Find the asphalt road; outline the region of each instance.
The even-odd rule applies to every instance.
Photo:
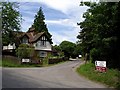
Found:
[[[36,68],[3,68],[2,71],[2,87],[5,88],[104,88],[107,87],[103,85],[98,83],[93,82],[83,77],[78,75],[75,71],[75,67],[81,64],[83,62],[78,60],[76,61],[69,61],[62,64],[60,64],[48,67]]]
[[[2,67],[0,67],[0,90],[2,89]]]

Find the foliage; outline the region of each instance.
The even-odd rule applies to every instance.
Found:
[[[49,60],[49,64],[55,64],[66,61],[68,60],[60,57],[55,57],[57,58],[50,58]]]
[[[62,52],[62,50],[59,45],[54,45],[53,47],[53,51],[57,52],[56,53],[55,56],[63,57],[64,56],[64,52]]]
[[[78,42],[77,44],[67,41],[64,41],[59,44],[61,45],[57,45],[53,46],[53,50],[57,51],[60,57],[66,56],[64,57],[70,57],[70,56],[74,58],[77,57],[79,57],[77,56],[81,54],[81,47]]]
[[[21,26],[20,25],[22,18],[21,20],[21,16],[18,10],[19,6],[19,4],[15,2],[1,2],[2,6],[2,39],[3,45],[8,45],[9,43],[13,43],[14,42],[15,43],[16,39],[15,41],[16,34],[12,31],[19,31]]]
[[[43,66],[46,65],[50,64],[49,63],[49,59],[51,56],[51,54],[48,54],[46,58],[45,56],[42,61]]]
[[[97,57],[101,57],[98,55],[100,55],[100,51],[99,53],[98,49],[92,48],[94,49],[90,50],[90,57],[91,59],[89,60],[92,60],[93,64],[96,60],[101,61],[97,59],[99,58]]]
[[[119,56],[120,50],[119,44],[120,40],[119,31],[120,27],[119,22],[120,24],[120,17],[119,19],[120,13],[120,1],[119,3],[117,2],[112,3],[108,2],[100,2],[96,4],[97,3],[83,2],[82,1],[81,5],[85,5],[89,7],[89,9],[83,14],[83,18],[85,18],[86,19],[82,22],[78,23],[78,24],[82,30],[81,30],[79,35],[76,37],[79,39],[82,52],[83,56],[84,56],[87,52],[89,56],[91,54],[90,58],[91,57],[94,62],[95,58],[97,60],[103,60],[107,61],[109,67],[119,68],[120,64],[119,62],[120,58],[120,54]]]
[[[38,10],[37,15],[35,15],[34,23],[33,23],[32,27],[34,27],[37,32],[46,32],[49,38],[51,39],[52,35],[49,33],[46,25],[44,21],[45,19],[44,12],[43,14],[42,7],[40,7],[39,12]]]
[[[109,86],[110,87],[120,88],[120,84],[119,79],[120,71],[119,71],[115,69],[107,69],[107,72],[105,73],[103,73],[95,71],[95,67],[93,63],[86,63],[88,64],[84,64],[77,68],[77,72],[82,75],[88,78],[89,79],[99,82],[100,82]]]
[[[65,60],[57,63],[45,64],[43,65],[39,64],[35,64],[31,63],[21,64],[19,59],[15,57],[13,60],[13,57],[3,57],[2,59],[2,63],[1,63],[3,67],[27,67],[25,68],[30,67],[38,67],[51,66],[58,64],[64,63],[65,61]],[[15,58],[16,58],[16,59],[15,60]]]
[[[2,66],[2,60],[0,60],[0,66]]]
[[[81,49],[81,48],[80,44],[76,44],[76,46],[73,52],[73,55],[77,57],[82,54]]]
[[[77,44],[67,41],[63,41],[63,43],[62,41],[60,45],[59,45],[61,49],[64,53],[65,56],[68,57],[72,56],[73,58],[74,54],[75,53],[73,53],[75,49],[76,45]]]
[[[34,47],[27,44],[20,44],[17,50],[16,51],[17,56],[21,58],[29,58],[33,56],[34,52]]]
[[[59,52],[61,52],[62,51],[59,45],[54,45],[53,48],[53,50],[55,50]]]
[[[42,65],[38,64],[30,64],[32,63],[22,64],[21,65],[20,60],[8,58],[3,58],[2,61],[2,66],[5,67],[13,67],[11,68],[16,67],[27,67],[25,68],[30,67],[42,67]]]

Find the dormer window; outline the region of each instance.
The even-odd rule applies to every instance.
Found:
[[[28,38],[27,37],[23,37],[22,41],[23,42],[21,43],[28,44]]]

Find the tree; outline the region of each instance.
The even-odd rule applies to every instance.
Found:
[[[2,4],[2,38],[3,42],[2,40],[3,45],[9,45],[7,44],[11,43],[15,42],[16,33],[15,35],[14,31],[19,31],[21,26],[20,25],[22,19],[20,14],[18,10],[19,6],[19,4],[15,2],[4,2],[0,3]]]
[[[53,50],[57,50],[55,51],[60,52],[62,51],[60,47],[61,46],[55,45],[53,46]]]
[[[64,52],[62,52],[62,50],[59,45],[54,45],[53,47],[53,51],[57,52],[54,54],[57,56],[63,57],[64,56]]]
[[[39,12],[38,10],[37,15],[35,15],[34,23],[33,23],[32,27],[34,27],[37,32],[46,32],[50,39],[51,39],[52,35],[49,33],[46,25],[44,21],[45,19],[45,17],[42,10],[42,7],[40,7]]]
[[[118,50],[119,48],[119,43],[118,45],[120,38],[118,34],[119,32],[119,17],[120,1],[119,3],[115,2],[113,3],[103,2],[99,2],[97,5],[96,3],[84,2],[85,3],[81,3],[81,5],[85,5],[89,7],[90,7],[83,15],[83,17],[86,19],[82,22],[78,23],[78,24],[82,30],[81,30],[79,35],[77,37],[81,43],[80,44],[82,52],[85,56],[85,53],[89,53],[88,54],[91,58],[93,62],[96,60],[103,60],[107,61],[108,65],[108,67],[119,68],[119,66],[120,64],[118,64],[120,59],[119,54],[120,51]]]
[[[73,52],[73,54],[76,58],[77,57],[82,54],[81,50],[82,52],[80,44],[76,44],[76,46]]]
[[[33,56],[34,52],[34,47],[27,44],[20,44],[16,51],[16,55],[21,58],[31,58]]]
[[[75,49],[76,45],[77,44],[67,41],[63,41],[63,43],[62,41],[60,45],[59,45],[61,49],[64,53],[64,55],[67,57],[71,57],[69,56],[73,57],[74,55],[74,53],[73,53]]]

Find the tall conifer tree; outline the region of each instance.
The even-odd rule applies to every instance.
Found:
[[[37,15],[35,15],[34,23],[33,23],[32,27],[34,27],[37,32],[46,32],[50,39],[51,39],[52,35],[48,32],[47,26],[44,21],[45,19],[44,12],[43,14],[42,7],[40,7],[39,12],[38,10]]]

